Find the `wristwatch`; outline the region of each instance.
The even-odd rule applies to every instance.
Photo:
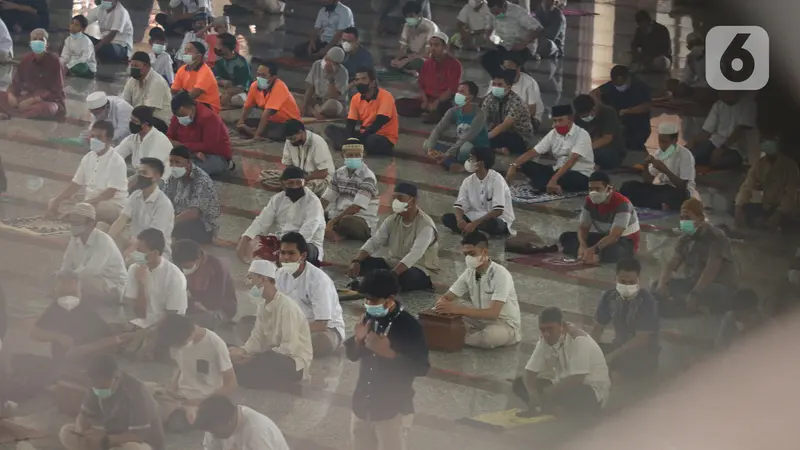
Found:
[[[519,168],[519,165],[515,162],[514,162],[510,164],[510,167]]]

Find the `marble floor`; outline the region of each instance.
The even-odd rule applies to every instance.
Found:
[[[560,273],[510,262],[502,241],[492,241],[491,255],[512,270],[523,313],[523,343],[511,348],[489,351],[467,350],[454,354],[432,353],[432,373],[416,381],[416,419],[410,436],[412,448],[423,450],[450,447],[468,449],[545,448],[564,444],[578,431],[568,422],[540,425],[499,434],[456,423],[458,419],[520,405],[510,392],[510,380],[523,368],[538,337],[537,314],[544,306],[556,305],[567,311],[569,320],[588,327],[601,291],[613,287],[613,268],[605,266]],[[8,175],[9,191],[0,200],[0,219],[41,213],[47,201],[69,182],[85,150],[54,142],[55,138],[76,137],[90,120],[84,101],[87,94],[100,89],[110,94],[120,93],[126,79],[124,66],[102,66],[96,80],[66,79],[68,121],[61,123],[16,119],[0,124],[0,154]],[[567,17],[566,58],[529,64],[527,71],[539,81],[546,105],[565,103],[605,81],[613,64],[624,63],[635,26],[633,14],[643,8],[671,30],[677,73],[686,55],[685,36],[692,31],[692,17],[675,11],[669,1],[641,0],[570,2],[569,8],[585,11],[587,15]],[[301,392],[257,392],[240,389],[235,398],[269,415],[284,431],[293,449],[324,450],[349,448],[350,398],[357,379],[357,366],[337,356],[315,361]],[[13,320],[5,348],[15,352],[44,352],[25,337],[32,320],[47,306],[51,272],[59,267],[65,239],[35,239],[0,231],[0,278]],[[223,207],[219,240],[210,250],[224,259],[240,282],[247,268],[235,257],[232,245],[272,195],[257,182],[260,169],[278,166],[283,144],[233,140],[236,171],[216,183]],[[402,119],[400,140],[393,158],[366,157],[367,164],[379,176],[382,218],[388,214],[393,185],[402,179],[420,186],[420,206],[435,218],[450,211],[463,176],[445,173],[423,156],[422,143],[432,127],[415,120]],[[285,16],[232,19],[233,28],[247,57],[268,59],[286,55],[313,23],[319,2],[307,0],[289,0]],[[785,269],[797,246],[758,236],[735,242],[734,250],[741,265],[743,283],[763,294]],[[661,328],[692,339],[693,345],[680,344],[665,338],[660,383],[669,383],[688,365],[704,354],[703,346],[714,336],[719,317],[704,316],[664,320]],[[535,234],[544,242],[554,242],[562,231],[574,229],[581,199],[571,199],[518,207],[515,229]],[[654,279],[674,248],[676,215],[645,222],[641,253],[646,281]],[[698,177],[698,185],[713,223],[731,223],[727,208],[744,173],[722,172]],[[349,0],[363,39],[377,60],[396,46],[396,37],[378,36],[371,30],[379,0]],[[437,291],[445,289],[465,267],[459,251],[459,238],[440,225],[442,270],[435,278]],[[49,398],[43,396],[21,406],[19,422],[52,432],[71,419],[55,413]],[[142,0],[125,0],[134,24],[137,46],[153,23],[159,5]],[[346,283],[343,268],[359,248],[354,243],[327,244],[325,254],[332,264],[324,269],[339,283]],[[95,6],[84,0],[62,6],[55,0],[51,46],[60,47],[69,15]],[[462,0],[433,0],[433,18],[444,30],[453,31]],[[639,399],[653,387],[614,386],[609,414]],[[148,381],[165,381],[172,369],[166,365],[125,363],[126,370]],[[477,53],[458,53],[464,67],[464,77],[485,86],[489,81],[477,62]],[[410,311],[415,313],[432,305],[436,292],[420,292],[401,296]],[[279,74],[292,90],[301,92],[307,68],[284,68]],[[196,433],[168,436],[168,448],[199,447],[202,438]],[[383,85],[397,97],[415,95],[415,83],[399,81]],[[673,117],[663,111],[654,114],[653,127],[662,119],[681,120],[685,127],[696,126],[697,118]],[[361,312],[354,302],[343,304],[349,329]],[[123,321],[130,311],[109,308],[102,312],[110,320]],[[240,286],[240,316],[253,310],[244,288]],[[17,56],[27,52],[27,35],[15,38]],[[11,67],[0,67],[0,84],[8,85]],[[33,442],[39,448],[59,448],[53,439]],[[635,175],[621,173],[612,175],[616,186]],[[630,154],[625,165],[640,163],[644,154]],[[214,11],[220,15],[227,0],[213,0]],[[496,168],[505,168],[509,158],[500,158]],[[337,167],[343,163],[339,154],[333,156]],[[222,331],[226,338],[236,340],[231,332]],[[657,90],[659,80],[651,80]]]

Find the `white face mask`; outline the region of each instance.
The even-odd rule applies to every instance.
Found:
[[[400,200],[394,199],[392,203],[392,208],[393,212],[398,214],[404,212],[408,209],[408,203],[399,201]]]
[[[591,191],[589,194],[589,198],[592,203],[597,204],[603,203],[608,197],[609,193],[607,190],[601,192],[595,191]]]
[[[199,263],[188,269],[182,269],[183,272],[185,276],[191,275],[197,271],[199,267]]]
[[[639,284],[632,285],[628,285],[617,283],[616,285],[616,289],[620,296],[624,298],[631,298],[637,294],[639,290]]]
[[[180,178],[186,175],[186,169],[182,167],[172,167],[171,170],[171,176],[174,178]]]
[[[80,298],[73,296],[62,296],[57,299],[57,304],[65,310],[70,311],[77,307],[80,303]]]
[[[476,172],[477,168],[477,162],[476,162],[472,160],[467,160],[464,165],[464,168],[467,172],[472,173]]]
[[[301,263],[298,261],[296,262],[281,262],[281,268],[290,274],[295,274],[299,268]]]
[[[476,256],[468,255],[466,256],[465,257],[465,264],[468,268],[472,269],[476,269],[482,265],[483,261],[483,257],[481,256]]]
[[[353,46],[350,42],[344,41],[342,43],[342,47],[344,51],[348,53],[352,51],[353,47]]]

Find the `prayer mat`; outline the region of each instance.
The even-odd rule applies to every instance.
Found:
[[[508,261],[561,273],[565,273],[573,271],[585,269],[593,266],[587,265],[582,262],[570,257],[564,255],[560,253],[541,253],[509,258]]]
[[[50,236],[66,234],[70,233],[70,224],[57,220],[48,219],[43,216],[33,216],[11,219],[7,219],[0,221],[0,229],[9,230],[35,236]]]
[[[587,16],[598,15],[598,13],[575,9],[562,9],[562,13],[566,16]]]
[[[9,420],[0,420],[0,444],[5,444],[36,439],[40,439],[46,437],[46,434],[37,430],[31,429],[15,423]]]
[[[280,57],[273,60],[275,62],[283,66],[297,68],[310,68],[312,64],[312,61],[305,60],[296,58],[294,57],[289,56],[285,57]]]
[[[553,421],[556,417],[548,414],[532,417],[520,417],[516,415],[522,410],[516,408],[508,410],[482,414],[472,418],[466,418],[458,419],[456,422],[467,425],[499,432],[516,428],[526,426]]]
[[[348,301],[362,299],[363,295],[357,291],[345,288],[337,288],[337,292],[339,297],[340,302],[344,301]]]
[[[77,137],[59,137],[57,138],[50,138],[49,141],[56,144],[83,147],[85,148],[87,145],[85,140]]]
[[[382,82],[387,81],[402,81],[414,79],[414,77],[410,75],[404,73],[393,69],[380,68],[376,69],[376,73],[378,80]]]
[[[509,186],[511,191],[512,199],[513,203],[522,204],[532,204],[541,203],[559,200],[576,197],[583,197],[589,194],[586,192],[565,192],[561,195],[554,195],[543,192],[539,192],[535,190],[529,184],[524,184],[522,185],[513,185]]]
[[[658,220],[667,217],[675,215],[678,211],[670,211],[658,210],[640,207],[635,207],[637,214],[638,219],[641,221]]]

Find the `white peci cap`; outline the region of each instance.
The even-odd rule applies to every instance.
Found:
[[[270,278],[275,279],[277,269],[274,263],[270,261],[257,259],[251,262],[248,272],[256,274]]]
[[[679,127],[677,123],[673,122],[662,122],[658,128],[658,134],[665,135],[673,135],[679,133]]]
[[[86,101],[88,109],[92,110],[102,108],[108,103],[108,99],[106,93],[101,91],[91,93],[87,96]]]

